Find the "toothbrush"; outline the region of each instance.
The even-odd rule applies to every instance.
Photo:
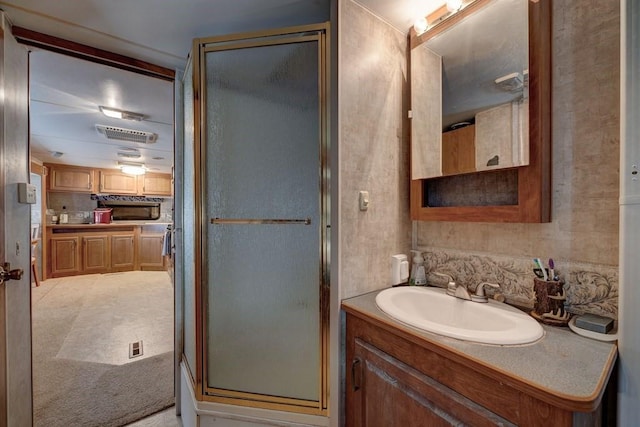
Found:
[[[549,269],[549,275],[551,280],[556,280],[555,277],[554,264],[554,260],[551,258],[550,257],[548,261]]]
[[[542,264],[541,260],[538,258],[534,258],[533,260],[535,265],[542,271],[544,281],[548,281],[548,276],[546,270]]]

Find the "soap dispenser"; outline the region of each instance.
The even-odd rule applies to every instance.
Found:
[[[426,277],[426,272],[424,264],[425,261],[422,255],[422,252],[417,250],[410,251],[413,253],[412,266],[410,278],[410,285],[426,285],[427,282]]]

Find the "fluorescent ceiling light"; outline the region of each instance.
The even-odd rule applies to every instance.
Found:
[[[106,116],[112,118],[130,120],[140,121],[144,119],[145,115],[143,114],[132,112],[104,106],[99,106],[100,111]]]
[[[127,174],[134,175],[141,175],[145,174],[146,170],[145,165],[141,163],[127,162],[118,162],[118,165],[122,172]]]

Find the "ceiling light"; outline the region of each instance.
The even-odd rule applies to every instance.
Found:
[[[144,164],[140,163],[128,162],[122,162],[118,161],[118,166],[123,173],[134,175],[141,175],[145,174],[147,168],[146,168]]]
[[[457,12],[462,6],[463,0],[447,0],[446,5],[448,11],[454,13],[452,12]]]
[[[126,158],[136,159],[141,157],[141,154],[138,152],[117,152],[117,156],[119,157]]]
[[[57,158],[58,158],[62,157],[64,153],[57,151],[50,151],[49,153],[52,157]]]
[[[415,31],[417,35],[421,35],[422,34],[426,31],[428,27],[428,23],[426,17],[421,17],[423,18],[420,18],[415,21],[413,26]]]
[[[146,115],[138,113],[126,111],[114,108],[103,106],[99,106],[100,111],[106,116],[112,118],[130,120],[140,121],[144,119]]]

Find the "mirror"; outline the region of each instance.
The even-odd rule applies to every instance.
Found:
[[[476,0],[413,39],[411,55],[412,151],[412,180],[529,165],[529,79],[528,0]]]

